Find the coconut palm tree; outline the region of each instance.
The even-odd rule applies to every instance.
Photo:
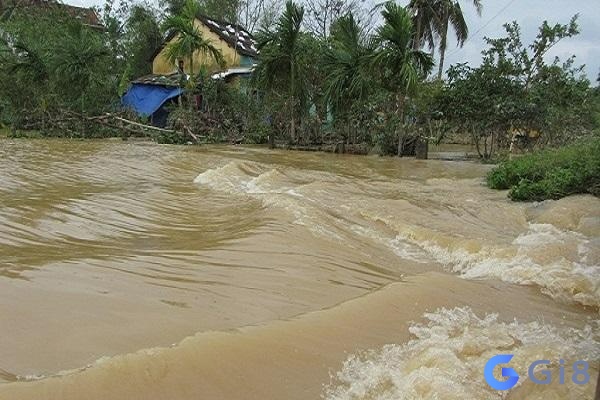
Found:
[[[396,108],[395,112],[399,122],[398,137],[398,155],[401,157],[404,144],[404,133],[402,127],[404,116],[405,98],[414,91],[418,83],[430,73],[434,64],[431,55],[413,47],[414,32],[411,14],[408,10],[392,2],[388,2],[382,12],[384,23],[377,31],[376,36],[378,47],[373,57],[373,66],[382,76],[382,83],[390,91],[395,94],[396,102]]]
[[[301,86],[302,75],[298,69],[300,64],[301,50],[301,28],[304,16],[304,8],[296,4],[292,0],[288,0],[283,13],[277,22],[274,30],[262,30],[258,36],[258,48],[260,52],[259,61],[256,72],[259,82],[268,89],[281,88],[287,91],[289,97],[290,121],[290,133],[292,141],[296,140],[295,129],[298,97]]]
[[[462,47],[468,38],[469,30],[459,1],[455,0],[435,0],[434,6],[437,11],[439,22],[439,44],[440,58],[438,66],[438,79],[442,78],[443,71],[447,46],[447,41],[448,31],[450,27],[454,30],[458,42],[458,46]],[[481,15],[482,7],[481,0],[471,0],[473,5],[476,9],[478,15]]]
[[[214,46],[210,40],[205,39],[195,23],[196,18],[199,13],[199,6],[197,1],[193,0],[186,0],[185,4],[180,14],[168,16],[163,25],[164,30],[175,35],[175,40],[170,43],[166,49],[166,56],[169,61],[176,64],[178,60],[186,59],[189,60],[190,70],[190,75],[194,75],[194,54],[199,53],[211,57],[219,65],[224,65],[224,60],[221,51]]]
[[[412,15],[414,30],[414,36],[413,49],[421,49],[426,43],[431,50],[435,47],[435,37],[436,37],[441,25],[436,2],[431,0],[411,0],[407,7]]]

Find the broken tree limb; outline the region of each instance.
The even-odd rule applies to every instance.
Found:
[[[124,118],[116,116],[112,116],[114,119],[122,122],[128,124],[140,127],[144,129],[153,130],[168,133],[177,133],[176,131],[172,130],[165,129],[136,122],[128,120]]]
[[[199,142],[199,138],[192,132],[190,128],[186,126],[185,129],[186,132],[197,142]]]

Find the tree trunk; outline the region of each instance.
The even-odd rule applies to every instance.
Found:
[[[484,138],[484,157],[483,157],[486,161],[489,158],[488,153],[488,138],[487,134]]]
[[[275,149],[275,136],[274,131],[271,131],[268,137],[269,144],[269,148],[271,149]]]
[[[296,142],[295,131],[295,119],[293,115],[292,114],[291,119],[290,134],[291,140],[294,144]]]
[[[404,118],[404,106],[405,100],[404,95],[400,94],[396,94],[396,114],[398,117],[398,157],[402,157],[403,155],[405,135],[403,122]]]
[[[445,56],[447,45],[448,21],[447,15],[444,15],[443,25],[440,40],[440,57],[438,71],[437,79],[441,81],[443,73],[444,70]]]
[[[416,140],[415,149],[415,158],[418,159],[424,160],[428,159],[428,139],[421,137],[420,137]]]
[[[291,72],[290,92],[291,102],[290,106],[291,120],[291,126],[290,133],[292,142],[295,143],[296,139],[295,130],[295,65],[293,61],[292,61],[290,66]]]
[[[415,34],[413,45],[413,49],[418,51],[421,47],[422,24],[422,23],[420,15],[417,19]]]
[[[509,150],[509,160],[512,160],[515,144],[517,142],[518,132],[511,124],[511,140]]]
[[[476,129],[474,125],[472,125],[471,128],[471,133],[473,142],[476,148],[478,154],[480,158],[484,158],[480,148],[480,136],[477,135]]]

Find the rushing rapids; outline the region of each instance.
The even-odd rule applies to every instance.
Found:
[[[480,373],[490,354],[510,347],[520,364],[542,356],[574,359],[582,355],[600,362],[598,328],[600,300],[600,200],[587,195],[533,204],[511,203],[504,192],[489,191],[482,182],[487,166],[465,162],[404,160],[222,147],[192,148],[106,142],[0,141],[0,364],[0,399],[184,399],[201,397],[215,399],[375,399],[494,398]],[[507,398],[592,398],[593,386],[544,389],[525,381],[510,392]]]

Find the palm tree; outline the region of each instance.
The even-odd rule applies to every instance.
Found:
[[[26,103],[21,103],[21,107],[27,115],[31,115],[31,110],[42,109],[42,131],[45,127],[45,114],[49,104],[46,93],[42,90],[43,95],[36,95],[36,90],[47,85],[50,72],[46,55],[42,49],[34,49],[19,39],[11,43],[0,37],[0,72],[12,77],[12,80],[18,80],[22,82],[26,82],[25,87],[29,89],[29,93],[23,93],[25,96],[15,96],[12,100],[21,99],[26,99]],[[1,49],[3,45],[6,49]]]
[[[195,23],[199,10],[199,6],[196,0],[186,0],[185,4],[180,14],[167,17],[163,25],[163,29],[168,32],[175,34],[175,40],[170,43],[166,49],[166,56],[169,61],[176,65],[177,60],[188,59],[190,67],[190,75],[194,75],[194,54],[199,53],[213,58],[216,63],[221,66],[225,64],[221,51],[214,46],[210,40],[205,39]]]
[[[259,35],[258,46],[260,53],[256,74],[260,83],[268,89],[273,89],[278,85],[288,92],[290,103],[290,133],[292,141],[295,141],[295,123],[297,103],[300,87],[299,81],[302,77],[298,70],[301,54],[301,27],[304,16],[304,8],[296,4],[292,0],[288,0],[283,13],[277,22],[274,30],[261,31]]]
[[[18,41],[10,45],[5,41],[7,48],[10,48],[10,55],[15,56],[5,63],[9,74],[22,73],[33,83],[40,83],[46,81],[48,77],[48,67],[41,52],[37,51],[21,41]]]
[[[368,69],[368,63],[372,54],[372,49],[369,45],[367,37],[351,12],[336,21],[331,28],[331,45],[325,50],[323,58],[323,65],[326,75],[325,97],[335,110],[347,110],[353,100],[365,98],[372,85]]]
[[[435,0],[434,6],[437,10],[439,18],[440,61],[438,67],[438,79],[442,78],[447,42],[448,30],[451,26],[457,36],[458,46],[462,47],[468,38],[469,30],[462,11],[459,1],[455,0]],[[471,0],[480,17],[482,8],[481,0]]]
[[[435,39],[441,25],[440,20],[436,6],[437,2],[430,0],[411,0],[407,7],[410,11],[412,15],[413,25],[415,30],[414,36],[413,49],[421,49],[426,43],[431,50],[435,47]]]
[[[105,62],[107,57],[110,55],[99,36],[94,32],[80,24],[72,24],[69,29],[69,34],[53,48],[51,57],[53,70],[63,84],[68,82],[68,89],[64,87],[65,93],[79,94],[79,98],[73,99],[81,102],[82,114],[85,107],[86,94],[89,94],[89,86],[97,82],[97,68]]]
[[[395,112],[399,122],[398,145],[398,155],[401,157],[404,144],[404,135],[402,127],[404,118],[405,97],[414,91],[418,83],[430,73],[434,64],[431,55],[413,47],[414,30],[410,11],[392,2],[388,2],[382,12],[384,23],[377,31],[376,38],[379,46],[373,57],[373,65],[381,75],[384,86],[396,96],[396,108]]]

